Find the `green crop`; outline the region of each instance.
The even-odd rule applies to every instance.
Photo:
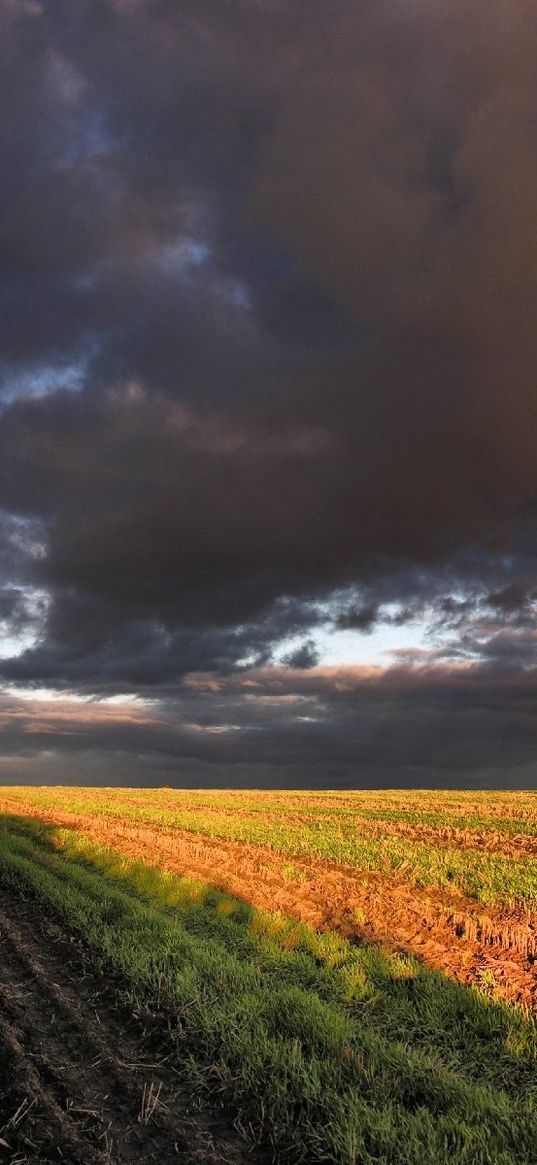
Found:
[[[270,1148],[275,1163],[351,1165],[531,1165],[537,1141],[536,1026],[524,1013],[430,972],[409,956],[384,954],[376,947],[357,947],[335,933],[320,934],[281,915],[268,914],[192,879],[182,878],[131,861],[70,831],[20,818],[4,817],[0,825],[0,878],[37,897],[83,937],[101,961],[122,977],[124,993],[136,1008],[167,1010],[170,1028],[170,1053],[192,1089],[223,1101],[255,1139]]]

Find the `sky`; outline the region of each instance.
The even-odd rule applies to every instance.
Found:
[[[527,0],[194,0],[0,0],[0,782],[263,787],[537,787],[537,7]]]

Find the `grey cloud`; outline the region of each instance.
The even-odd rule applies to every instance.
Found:
[[[313,667],[318,663],[320,656],[319,652],[313,640],[309,639],[304,641],[301,645],[283,657],[283,662],[289,667],[294,669],[305,670]]]
[[[21,773],[57,780],[73,766],[92,783],[122,783],[130,757],[132,779],[141,783],[236,785],[246,786],[375,787],[409,785],[417,787],[532,787],[535,781],[537,673],[534,666],[521,676],[490,664],[458,671],[448,667],[394,668],[373,683],[367,672],[356,669],[293,671],[286,669],[253,670],[247,675],[216,679],[212,674],[188,676],[179,689],[163,690],[151,706],[103,705],[94,702],[81,706],[34,704],[26,697],[4,696],[0,713],[2,771],[13,779]]]
[[[5,396],[0,418],[0,575],[9,626],[34,626],[36,643],[1,666],[8,679],[99,691],[154,689],[192,671],[231,672],[268,664],[287,637],[302,643],[288,660],[306,673],[315,661],[314,628],[329,622],[352,631],[428,618],[433,635],[450,636],[437,655],[525,673],[533,666],[537,406],[535,392],[537,255],[534,226],[537,92],[533,47],[537,18],[530,2],[446,5],[290,3],[148,0],[38,0],[1,7],[0,128],[4,180],[0,194],[0,380]],[[295,772],[309,772],[309,740],[336,779],[350,779],[352,750],[306,720],[286,729]],[[438,767],[453,751],[443,722],[425,708],[412,726]],[[363,695],[363,762],[392,771],[374,747],[377,707]],[[476,686],[476,717],[466,716],[469,757],[484,728]],[[400,765],[410,781],[422,762],[406,741]],[[221,741],[191,763],[225,765]],[[36,593],[49,596],[48,617],[31,605]],[[270,737],[270,765],[284,763]]]
[[[373,603],[369,603],[360,607],[351,606],[339,614],[336,621],[336,626],[340,629],[349,629],[363,631],[367,632],[371,630],[377,621],[379,616],[379,609],[377,605]]]

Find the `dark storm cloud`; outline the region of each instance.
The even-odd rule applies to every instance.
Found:
[[[299,257],[305,269],[339,300],[372,338],[368,355],[356,353],[353,398],[344,400],[339,410],[357,455],[356,478],[363,472],[364,496],[377,525],[366,532],[369,546],[427,557],[445,554],[468,539],[509,545],[511,518],[535,496],[535,329],[533,317],[537,268],[532,205],[536,184],[535,153],[536,86],[527,34],[537,18],[529,6],[463,4],[455,10],[444,4],[412,9],[405,21],[400,7],[377,5],[372,22],[347,14],[345,47],[339,46],[338,63],[302,83],[263,144],[255,188],[256,212]]]
[[[234,758],[255,764],[256,755],[278,766],[292,779],[303,765],[309,772],[312,785],[345,782],[369,787],[378,783],[430,785],[475,783],[492,778],[494,784],[503,780],[535,780],[535,713],[537,692],[535,668],[508,677],[490,664],[475,668],[401,667],[371,674],[367,669],[318,669],[308,672],[267,671],[253,674],[245,681],[239,677],[223,680],[215,694],[207,677],[206,706],[212,717],[232,725],[243,708],[241,722],[248,730],[234,742]],[[202,677],[191,682],[197,699],[189,715],[201,718],[203,683]],[[209,748],[224,751],[224,740],[213,733]],[[244,695],[248,693],[247,709],[244,713]]]
[[[6,0],[0,7],[0,388],[0,492],[5,635],[24,634],[34,622],[36,642],[2,665],[8,680],[107,691],[162,685],[197,670],[226,674],[268,664],[285,639],[279,658],[305,674],[317,660],[314,629],[331,619],[339,630],[369,631],[428,618],[432,633],[449,637],[437,656],[505,670],[532,668],[536,585],[537,279],[537,88],[534,55],[537,15],[529,1],[458,4],[241,2],[214,0]],[[423,711],[424,733],[449,750],[442,726]],[[320,756],[340,756],[336,736],[323,735]],[[288,744],[296,757],[308,738],[300,727]]]
[[[371,631],[378,619],[379,613],[379,609],[377,605],[373,603],[369,603],[358,607],[352,606],[339,614],[336,621],[336,626],[340,629],[349,629],[363,631]]]
[[[189,676],[178,689],[160,692],[154,702],[129,704],[98,701],[33,701],[28,694],[5,693],[0,701],[1,773],[3,780],[72,783],[74,771],[78,779],[97,784],[138,783],[142,784],[339,787],[533,787],[537,778],[535,752],[537,745],[537,674],[535,666],[522,673],[506,673],[489,663],[478,668],[402,667],[372,674],[365,669],[260,670],[225,680],[210,674]]]
[[[20,654],[3,662],[2,675],[11,682],[73,688],[85,693],[135,692],[149,687],[158,690],[161,686],[200,668],[225,674],[238,668],[243,671],[252,666],[259,667],[270,662],[275,644],[310,630],[323,616],[311,605],[291,600],[278,600],[262,619],[230,627],[209,626],[169,630],[157,621],[130,615],[113,603],[92,602],[74,592],[62,592],[48,619],[45,635]],[[304,666],[311,666],[317,659],[310,640],[306,640],[290,657],[291,667],[298,656]]]
[[[283,663],[293,669],[304,670],[312,668],[319,662],[320,654],[313,639],[306,640],[295,649],[283,657]]]

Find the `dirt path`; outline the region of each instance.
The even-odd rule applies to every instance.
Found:
[[[0,887],[0,1160],[15,1165],[46,1165],[61,1162],[71,1165],[121,1165],[178,1162],[188,1165],[251,1165],[262,1160],[242,1144],[224,1117],[196,1107],[172,1065],[155,1052],[156,1034],[119,1004],[113,986],[98,973],[81,946],[42,914],[40,907]]]

